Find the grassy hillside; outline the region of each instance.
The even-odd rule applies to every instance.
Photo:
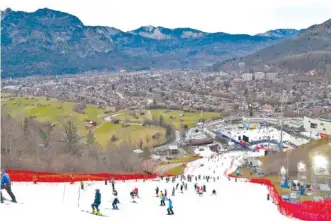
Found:
[[[116,119],[123,120],[129,122],[141,123],[146,119],[152,120],[150,119],[155,118],[157,119],[162,115],[166,124],[173,124],[176,128],[180,128],[181,123],[189,128],[195,127],[197,122],[199,122],[201,117],[205,120],[213,118],[218,118],[222,115],[221,114],[212,112],[202,112],[202,114],[199,112],[186,112],[178,110],[176,110],[152,109],[154,110],[150,110],[141,112],[128,112],[117,114],[114,116]]]
[[[2,99],[2,105],[11,116],[20,121],[21,121],[26,117],[33,117],[39,121],[52,123],[60,126],[64,121],[67,118],[73,119],[81,136],[85,136],[88,132],[87,125],[88,123],[84,120],[91,120],[97,122],[98,126],[92,129],[96,138],[98,143],[102,145],[106,145],[114,134],[117,139],[116,143],[120,143],[122,141],[127,141],[136,144],[142,140],[144,146],[150,146],[157,145],[165,141],[165,131],[163,128],[155,127],[145,127],[135,124],[132,125],[128,124],[127,127],[122,127],[122,124],[114,124],[109,122],[107,123],[103,120],[105,111],[112,111],[111,107],[106,109],[88,105],[85,109],[85,114],[80,113],[73,111],[74,103],[59,101],[58,100],[35,97],[6,97]],[[160,137],[156,140],[151,138],[153,135],[159,133]]]
[[[202,114],[198,112],[186,112],[174,110],[168,111],[160,109],[151,110],[151,112],[153,117],[158,117],[161,115],[164,117],[165,123],[172,124],[177,128],[179,128],[181,124],[186,125],[190,128],[195,127],[196,123],[198,123],[201,117],[205,120],[213,118],[219,118],[221,115],[219,113],[207,112],[202,112]],[[181,114],[183,114],[182,118]]]
[[[108,122],[103,124],[98,128],[94,131],[96,139],[98,140],[100,144],[105,145],[107,144],[110,138],[114,135],[120,140],[116,142],[125,141],[131,143],[135,146],[141,141],[144,147],[150,147],[156,145],[162,144],[165,140],[164,133],[165,135],[164,129],[160,127],[143,127],[139,125],[130,125],[124,128],[121,124],[115,124]],[[152,136],[158,133],[162,135],[157,139],[152,140]]]

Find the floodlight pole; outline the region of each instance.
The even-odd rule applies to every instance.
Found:
[[[281,99],[281,126],[280,124],[281,128],[280,141],[280,147],[282,148],[283,134],[283,101],[285,94],[285,90],[283,93],[283,97]],[[280,149],[282,150],[284,149]]]
[[[281,98],[281,123],[280,127],[281,125],[280,144],[281,151],[283,151],[283,144],[282,146],[283,138],[283,120],[284,122],[283,115],[283,103],[285,96],[286,92],[284,89],[283,94]],[[287,176],[289,176],[289,170],[288,172],[289,166],[289,161],[288,152],[287,150],[286,157],[287,172]]]

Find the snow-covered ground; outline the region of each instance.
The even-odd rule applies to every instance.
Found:
[[[270,136],[270,140],[280,140],[281,131],[273,127],[265,127],[246,130],[248,129],[241,128],[240,129],[238,125],[230,125],[232,126],[224,127],[218,127],[217,130],[225,135],[230,137],[235,140],[239,141],[237,136],[243,137],[243,135],[248,136],[251,143],[253,141],[268,140]],[[299,137],[295,137],[283,131],[283,142],[287,142],[286,141],[290,142],[295,145],[299,146],[308,142],[310,141]]]
[[[17,199],[22,204],[14,204],[10,203],[0,204],[0,214],[1,220],[11,221],[30,220],[36,221],[43,220],[51,221],[68,220],[90,221],[97,220],[114,220],[121,221],[144,220],[204,220],[208,219],[227,220],[246,220],[263,221],[267,220],[278,221],[292,220],[280,214],[274,204],[270,201],[266,201],[267,190],[264,186],[243,182],[238,182],[230,181],[224,176],[224,172],[229,168],[235,158],[240,158],[242,152],[227,153],[221,156],[210,158],[212,154],[208,149],[199,153],[205,157],[189,164],[185,172],[186,174],[195,175],[208,175],[216,178],[215,183],[212,178],[208,183],[203,179],[197,181],[199,185],[206,185],[207,192],[202,196],[198,196],[195,192],[193,187],[195,180],[188,184],[188,189],[181,194],[178,190],[175,196],[170,196],[172,188],[180,181],[166,183],[165,180],[155,181],[128,181],[124,182],[120,181],[116,182],[120,204],[118,205],[120,210],[110,210],[112,197],[111,185],[105,186],[103,182],[97,182],[93,183],[84,190],[80,190],[79,183],[71,185],[66,183],[56,184],[40,183],[35,185],[30,183],[13,183],[13,190],[16,195]],[[81,212],[81,209],[90,209],[90,205],[93,201],[94,197],[94,191],[97,187],[101,190],[102,198],[101,211],[110,217],[100,217],[86,213]],[[175,216],[166,216],[166,207],[159,206],[161,200],[155,196],[155,189],[157,186],[162,190],[167,189],[168,195],[172,199],[174,208]],[[136,203],[132,203],[129,193],[135,187],[139,188],[140,197]],[[211,192],[214,188],[217,192],[217,196],[212,196]],[[5,197],[10,198],[4,193]]]

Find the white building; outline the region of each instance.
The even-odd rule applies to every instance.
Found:
[[[253,80],[253,73],[244,73],[243,75],[242,73],[242,77],[245,81],[249,81]]]
[[[274,72],[272,73],[266,73],[266,78],[270,80],[274,79],[278,77],[278,73]]]
[[[304,127],[304,129],[308,132],[310,132],[321,135],[319,136],[321,137],[327,135],[331,136],[331,118],[314,118],[304,117],[303,123]]]
[[[265,78],[265,73],[263,72],[255,72],[254,75],[254,79],[257,80],[261,80]]]
[[[169,153],[172,154],[177,154],[179,151],[179,149],[177,145],[171,145],[167,148],[169,149]]]
[[[229,75],[229,73],[224,72],[220,71],[219,76],[224,77],[228,77]]]

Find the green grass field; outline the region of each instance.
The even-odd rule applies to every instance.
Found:
[[[133,112],[127,112],[121,113],[116,115],[115,118],[121,120],[131,122],[142,123],[147,117],[147,119],[151,119],[151,115],[146,112],[148,111],[143,112],[145,113],[144,115],[140,115],[140,112],[136,112],[136,118],[134,117]]]
[[[29,117],[34,116],[39,121],[53,123],[60,126],[64,120],[68,117],[74,121],[77,127],[79,134],[82,136],[86,135],[89,131],[84,127],[88,124],[83,120],[92,120],[98,123],[99,127],[94,130],[94,132],[97,142],[102,145],[106,145],[114,134],[118,139],[117,143],[127,140],[130,140],[132,144],[136,144],[141,140],[144,146],[148,146],[155,145],[165,140],[164,136],[165,132],[163,128],[153,127],[145,127],[138,125],[131,125],[125,128],[123,128],[121,124],[103,123],[104,112],[109,109],[97,108],[98,107],[88,105],[85,110],[85,114],[78,113],[73,111],[74,103],[68,102],[64,102],[56,100],[37,97],[21,97],[9,98],[2,96],[2,104],[11,116],[20,121],[24,119],[24,117]],[[161,133],[161,137],[157,140],[150,138],[157,133]],[[147,136],[149,141],[147,144]]]
[[[198,123],[201,117],[206,120],[207,119],[216,118],[222,116],[218,113],[210,112],[202,112],[202,114],[197,112],[185,112],[177,110],[173,110],[167,111],[163,109],[155,109],[148,111],[144,111],[144,115],[140,115],[140,112],[136,112],[136,118],[134,117],[133,112],[129,112],[118,114],[115,118],[119,119],[120,120],[126,120],[130,122],[137,122],[141,123],[146,119],[158,118],[162,115],[164,117],[165,123],[169,124],[173,124],[176,128],[180,128],[181,123],[188,126],[188,128],[192,128],[196,126],[196,123]],[[183,116],[180,115],[183,114]]]
[[[181,158],[176,159],[165,162],[163,162],[157,165],[159,166],[172,164],[183,163],[188,163],[201,158],[200,157],[200,156],[196,154],[192,155],[185,156]]]
[[[201,117],[206,120],[207,119],[216,118],[222,116],[218,113],[208,112],[202,112],[202,114],[199,112],[185,112],[176,110],[166,111],[162,109],[154,109],[156,110],[151,110],[153,117],[159,117],[161,114],[164,118],[165,122],[169,124],[173,124],[176,128],[180,128],[181,123],[188,126],[188,128],[192,128],[196,126],[196,123],[198,123]],[[181,118],[180,115],[183,114]],[[169,117],[173,117],[173,119],[171,118]]]
[[[125,128],[122,127],[122,124],[105,123],[95,130],[95,138],[99,141],[101,145],[106,145],[114,134],[116,138],[120,138],[117,143],[123,142],[122,141],[130,143],[135,147],[142,141],[144,147],[152,147],[150,146],[161,144],[165,139],[164,134],[165,136],[165,131],[163,128],[155,127],[143,127],[139,125],[131,125]],[[159,139],[152,139],[152,136],[157,133],[160,133],[161,135]]]
[[[185,171],[185,167],[184,165],[180,165],[178,166],[173,168],[165,172],[165,174],[172,175],[172,176],[176,176],[183,175]]]

